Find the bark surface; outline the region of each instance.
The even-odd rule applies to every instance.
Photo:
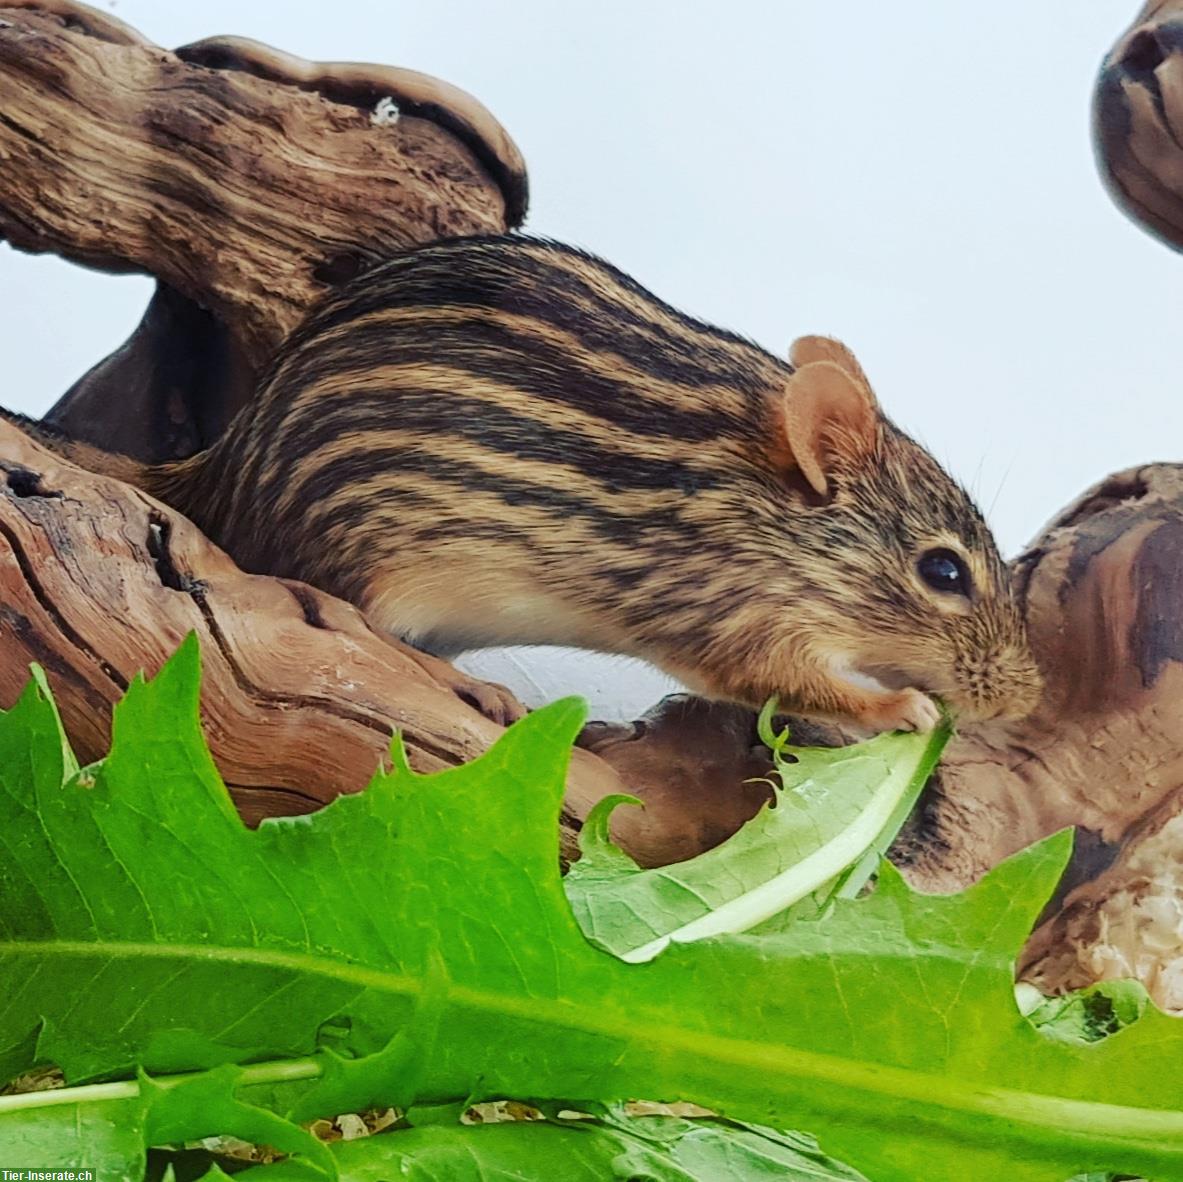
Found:
[[[106,14],[65,0],[0,0],[0,236],[24,251],[50,252],[100,270],[149,273],[159,281],[159,294],[129,342],[76,383],[46,418],[87,441],[149,460],[190,454],[214,440],[255,386],[258,370],[319,295],[366,266],[417,243],[465,234],[502,232],[525,216],[525,165],[505,130],[471,95],[417,72],[387,67],[308,62],[245,39],[215,38],[168,52]]]
[[[1147,0],[1129,29],[1118,39],[1103,63],[1094,94],[1093,123],[1098,162],[1115,202],[1134,220],[1174,248],[1183,250],[1183,0]]]

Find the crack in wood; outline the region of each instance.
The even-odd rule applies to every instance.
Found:
[[[122,691],[126,691],[130,682],[93,648],[66,619],[47,593],[37,576],[17,535],[6,523],[0,520],[0,534],[9,545],[22,576],[37,602],[64,638],[97,666],[103,674]]]

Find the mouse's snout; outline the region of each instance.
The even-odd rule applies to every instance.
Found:
[[[1027,717],[1036,709],[1042,697],[1043,681],[1036,662],[1025,646],[989,652],[977,664],[962,668],[956,695],[950,695],[949,704],[964,721],[1017,720]]]

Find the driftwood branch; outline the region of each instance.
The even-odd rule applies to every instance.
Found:
[[[110,270],[141,270],[158,278],[157,294],[136,334],[67,393],[50,418],[76,435],[147,458],[186,454],[212,440],[251,391],[259,366],[320,293],[372,261],[411,243],[514,225],[524,207],[524,169],[508,137],[475,100],[409,71],[305,63],[256,44],[221,38],[169,53],[104,15],[65,0],[0,0],[0,232],[19,248],[52,252]],[[111,706],[136,670],[154,671],[192,628],[204,641],[203,718],[215,757],[246,818],[305,811],[365,784],[397,725],[421,771],[468,760],[499,736],[502,694],[373,633],[355,610],[299,583],[245,575],[183,519],[138,492],[60,461],[17,430],[0,424],[0,707],[12,704],[34,659],[47,668],[73,742],[86,760],[106,750]],[[1072,878],[1029,947],[1024,972],[1047,988],[1135,971],[1165,1004],[1183,1007],[1180,973],[1179,811],[1183,799],[1183,467],[1158,464],[1108,478],[1066,511],[1015,567],[1049,692],[1036,716],[1021,725],[967,728],[957,737],[894,856],[917,885],[944,890],[970,882],[1004,855],[1067,824],[1080,834]],[[596,799],[627,787],[648,807],[616,810],[616,838],[643,863],[687,857],[720,841],[762,805],[766,790],[749,780],[769,770],[749,711],[681,696],[629,726],[589,725],[570,774],[563,849]],[[1159,234],[1183,243],[1178,136],[1180,100],[1179,0],[1154,3],[1110,55],[1097,92],[1098,141],[1120,200]],[[795,722],[800,741],[843,742],[841,731]]]
[[[144,272],[159,279],[162,291],[128,344],[93,370],[49,413],[48,420],[88,441],[150,459],[193,452],[213,441],[254,386],[258,369],[320,294],[364,267],[407,246],[448,236],[502,231],[523,217],[526,185],[523,161],[505,131],[479,103],[456,88],[409,70],[306,62],[250,41],[221,37],[168,52],[98,11],[59,0],[0,0],[0,235],[22,250],[53,253],[103,270]]]
[[[1101,172],[1116,203],[1134,220],[1176,249],[1183,249],[1183,0],[1147,0],[1131,27],[1121,36],[1105,59],[1095,91],[1093,111],[1094,135]]]

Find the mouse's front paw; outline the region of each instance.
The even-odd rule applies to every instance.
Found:
[[[441,658],[424,652],[394,638],[388,637],[390,642],[409,656],[437,682],[485,717],[501,726],[507,726],[527,714],[526,708],[507,687],[471,676]]]
[[[886,695],[871,708],[860,715],[859,722],[878,731],[912,731],[927,733],[936,727],[941,718],[940,709],[930,696],[917,689],[909,687],[900,691]]]

